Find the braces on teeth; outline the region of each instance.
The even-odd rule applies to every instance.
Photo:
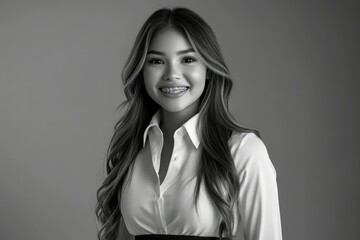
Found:
[[[165,93],[177,93],[182,92],[187,90],[187,88],[185,87],[174,87],[172,88],[161,88],[161,91]]]

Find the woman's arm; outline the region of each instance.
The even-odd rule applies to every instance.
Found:
[[[276,180],[276,173],[268,155],[266,148],[261,139],[254,134],[250,133],[245,135],[238,146],[233,151],[235,164],[240,180],[240,190],[238,200],[238,207],[245,240],[282,240],[282,235],[281,224],[277,185]]]

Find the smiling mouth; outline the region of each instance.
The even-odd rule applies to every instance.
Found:
[[[173,94],[178,94],[184,92],[190,88],[188,87],[183,86],[181,87],[164,87],[160,88],[160,91],[164,92],[162,93]]]

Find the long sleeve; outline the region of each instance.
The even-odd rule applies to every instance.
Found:
[[[235,165],[240,179],[240,189],[238,201],[238,207],[245,240],[281,240],[282,236],[278,192],[276,180],[276,173],[268,155],[267,149],[261,139],[254,134],[250,133],[245,135],[239,144],[234,144],[232,149],[234,156]]]

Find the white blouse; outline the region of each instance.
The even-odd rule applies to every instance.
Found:
[[[166,175],[161,185],[158,174],[160,165],[161,152],[163,144],[163,135],[159,126],[160,112],[156,112],[144,133],[143,147],[137,155],[132,172],[129,173],[122,189],[121,210],[126,227],[129,233],[133,235],[156,234],[190,235],[201,236],[211,236],[218,237],[218,228],[221,221],[221,216],[216,207],[211,201],[202,183],[199,196],[197,210],[195,206],[194,193],[197,167],[200,159],[201,147],[196,129],[198,114],[189,119],[184,125],[175,131],[173,151]],[[240,183],[240,190],[237,204],[233,210],[235,221],[233,232],[234,237],[240,224],[245,240],[282,240],[280,214],[275,170],[270,160],[265,145],[254,133],[233,133],[229,143],[230,150],[234,160]]]

